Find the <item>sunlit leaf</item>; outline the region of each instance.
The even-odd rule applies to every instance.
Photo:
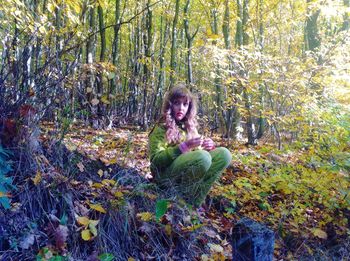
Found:
[[[88,226],[88,225],[90,221],[88,217],[78,217],[77,219],[78,223],[84,226]]]
[[[91,238],[92,237],[89,229],[86,229],[82,231],[81,234],[82,239],[86,241],[89,241]]]
[[[209,246],[211,251],[214,252],[220,253],[224,251],[223,247],[217,244],[213,244],[209,243],[208,246]]]
[[[313,235],[322,239],[327,239],[328,236],[326,232],[318,228],[316,228],[312,230]]]
[[[89,204],[90,208],[102,213],[106,213],[106,211],[102,206],[101,204]]]
[[[40,171],[37,171],[37,172],[34,178],[31,178],[35,186],[36,185],[37,185],[41,182],[42,176]]]
[[[149,212],[140,212],[142,213],[138,213],[137,216],[139,218],[143,221],[147,222],[152,220],[153,218],[153,214]]]

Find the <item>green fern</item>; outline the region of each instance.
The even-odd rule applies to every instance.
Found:
[[[7,195],[8,191],[11,189],[15,189],[15,187],[12,183],[12,178],[6,176],[6,174],[12,170],[11,163],[8,159],[9,157],[10,152],[9,151],[4,149],[0,143],[0,205],[2,205],[5,209],[9,209],[10,207],[10,201]]]

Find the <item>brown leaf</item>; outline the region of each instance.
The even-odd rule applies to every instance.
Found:
[[[55,230],[54,235],[55,240],[57,249],[62,250],[64,250],[66,243],[65,245],[68,235],[68,227],[63,225],[59,225]]]

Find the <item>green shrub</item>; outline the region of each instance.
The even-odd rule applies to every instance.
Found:
[[[8,194],[9,190],[14,189],[15,189],[15,187],[12,183],[12,178],[6,176],[6,174],[10,172],[12,170],[11,163],[8,159],[9,157],[10,152],[9,151],[4,149],[0,143],[0,205],[6,209],[10,209],[10,201],[7,194]]]

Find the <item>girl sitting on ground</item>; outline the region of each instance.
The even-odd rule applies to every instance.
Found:
[[[156,182],[163,188],[174,188],[181,197],[188,203],[198,208],[203,202],[210,189],[213,184],[221,175],[231,162],[232,156],[230,152],[224,147],[220,147],[216,148],[212,139],[208,137],[205,138],[199,135],[197,129],[197,99],[188,89],[181,85],[172,88],[167,94],[163,103],[161,118],[149,135],[150,158],[151,164],[151,171]]]

